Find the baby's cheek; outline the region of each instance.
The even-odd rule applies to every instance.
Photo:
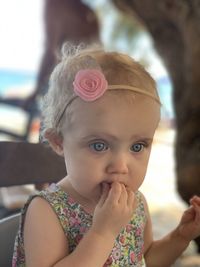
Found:
[[[145,179],[142,179],[138,180],[136,183],[136,181],[132,184],[130,185],[130,189],[134,192],[135,192],[139,189],[142,184],[144,180]]]

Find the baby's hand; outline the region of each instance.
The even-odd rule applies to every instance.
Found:
[[[102,195],[96,207],[94,212],[93,223],[92,229],[101,235],[106,235],[104,236],[112,235],[115,239],[116,237],[124,226],[129,222],[132,216],[134,207],[134,193],[129,189],[124,186],[124,185],[117,182],[112,183],[110,190],[108,184],[103,184],[103,190]]]
[[[189,200],[191,205],[184,213],[181,219],[181,221],[178,227],[179,234],[180,234],[182,238],[188,242],[200,236],[200,197],[196,196],[195,196]]]

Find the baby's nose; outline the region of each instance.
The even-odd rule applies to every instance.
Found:
[[[113,157],[109,163],[107,167],[107,172],[111,174],[127,174],[128,172],[128,160],[126,156],[124,155],[119,155],[114,157]]]

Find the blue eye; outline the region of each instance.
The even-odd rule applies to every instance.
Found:
[[[133,144],[131,147],[131,151],[137,153],[143,150],[144,146],[144,144],[140,143],[135,143],[137,144]]]
[[[97,152],[99,152],[104,151],[108,149],[108,146],[103,142],[96,142],[91,144],[88,146]]]

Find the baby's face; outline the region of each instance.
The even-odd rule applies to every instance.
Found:
[[[135,100],[128,101],[120,98],[116,94],[106,93],[103,97],[93,102],[87,103],[78,98],[73,103],[74,106],[71,121],[71,127],[64,135],[64,154],[69,178],[74,189],[81,196],[89,200],[98,201],[101,191],[102,183],[106,183],[110,184],[117,181],[134,191],[138,190],[144,179],[150,154],[153,137],[159,121],[160,115],[160,107],[158,103],[149,97],[137,94],[135,94]]]

